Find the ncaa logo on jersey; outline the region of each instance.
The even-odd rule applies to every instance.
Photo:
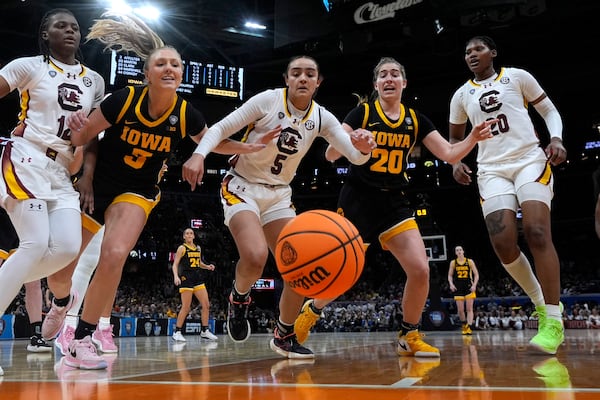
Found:
[[[83,78],[83,82],[84,86],[89,87],[93,86],[92,85],[92,80],[88,77],[87,76]]]
[[[169,122],[171,125],[175,125],[178,121],[178,117],[175,115],[170,115],[169,118]]]
[[[57,72],[53,70],[52,70],[48,72],[50,77],[54,78],[57,74]]]
[[[309,120],[305,122],[305,128],[308,130],[313,130],[315,128],[315,124],[313,120]]]
[[[282,119],[285,118],[285,114],[283,112],[279,112],[278,115],[278,119]]]

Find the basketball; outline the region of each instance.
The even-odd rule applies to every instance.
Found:
[[[354,225],[344,217],[334,212],[326,210],[310,210],[298,215],[285,226],[278,237],[275,253],[276,264],[284,282],[296,292],[306,297],[327,299],[338,297],[352,287],[361,275],[364,266],[365,256],[365,251],[362,238]]]

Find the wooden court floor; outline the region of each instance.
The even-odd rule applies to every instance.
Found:
[[[235,343],[221,334],[217,342],[202,341],[199,336],[188,336],[185,345],[176,344],[170,337],[145,337],[116,339],[120,352],[109,359],[109,369],[101,371],[82,371],[65,366],[58,353],[27,353],[27,340],[0,341],[0,363],[5,373],[0,379],[0,399],[82,400],[153,399],[269,400],[274,399],[331,400],[335,399],[388,400],[442,400],[453,399],[476,400],[585,400],[600,399],[600,332],[595,330],[567,330],[567,339],[556,357],[539,354],[529,349],[527,344],[533,330],[477,332],[471,337],[464,337],[458,332],[427,332],[427,340],[441,349],[443,357],[439,360],[398,357],[395,352],[395,332],[365,333],[313,333],[306,344],[317,354],[314,361],[283,359],[269,349],[270,334],[253,334],[246,343]]]

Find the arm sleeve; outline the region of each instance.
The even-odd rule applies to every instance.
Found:
[[[562,132],[563,126],[561,117],[552,101],[547,96],[533,106],[544,120],[549,132],[550,137],[556,137],[562,140]],[[541,86],[531,73],[522,69],[514,69],[515,74],[518,78],[524,98],[527,102],[531,102],[543,96],[545,93]]]
[[[251,98],[239,108],[228,115],[210,128],[203,136],[195,150],[194,153],[200,154],[206,157],[222,140],[226,139],[247,125],[259,119],[265,115],[264,109],[267,109],[272,98],[268,91],[264,91]]]
[[[563,125],[561,117],[558,111],[552,102],[547,96],[538,103],[534,105],[534,107],[542,117],[544,120],[551,138],[556,137],[562,140],[562,135]]]

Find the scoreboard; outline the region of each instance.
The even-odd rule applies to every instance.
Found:
[[[244,69],[241,67],[225,65],[209,62],[203,62],[195,60],[183,59],[183,79],[178,92],[196,96],[208,95],[243,100],[243,91]],[[143,70],[144,60],[135,54],[125,54],[112,51],[109,84],[115,89],[130,85],[144,84],[144,74]]]

